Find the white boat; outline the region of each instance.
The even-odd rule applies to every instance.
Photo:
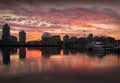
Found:
[[[104,49],[105,46],[103,42],[92,42],[88,44],[86,48],[90,51],[105,51],[105,47]]]

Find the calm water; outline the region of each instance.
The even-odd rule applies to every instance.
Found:
[[[84,52],[84,50],[79,48],[80,49],[73,49],[65,48],[63,49],[54,47],[36,48],[26,48],[20,47],[22,48],[1,48],[0,51],[0,77],[9,76],[19,75],[23,74],[34,73],[55,73],[59,73],[63,74],[68,73],[70,74],[75,73],[83,75],[91,76],[92,75],[101,75],[110,74],[110,73],[120,69],[120,61],[119,54],[118,54],[111,52],[104,52],[100,51],[94,52]]]

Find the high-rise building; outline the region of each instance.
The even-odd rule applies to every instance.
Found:
[[[5,42],[9,42],[10,38],[10,26],[8,24],[4,24],[2,30],[2,40]]]
[[[24,32],[23,30],[19,32],[19,42],[22,43],[26,43],[26,35],[25,30]]]

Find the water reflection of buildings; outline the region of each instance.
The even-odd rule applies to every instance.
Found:
[[[43,47],[41,48],[42,54],[42,56],[45,57],[50,57],[50,55],[59,55],[61,51],[61,48],[59,47]]]
[[[41,55],[44,57],[49,57],[53,55],[60,55],[62,51],[63,55],[76,55],[77,53],[86,54],[88,55],[86,56],[96,57],[94,56],[101,58],[107,55],[108,54],[117,54],[119,58],[119,53],[118,53],[111,51],[94,51],[90,52],[92,51],[87,51],[82,48],[76,48],[72,49],[74,48],[64,47],[65,48],[57,47],[45,47],[37,48],[29,47],[28,50],[37,50],[41,51]]]
[[[0,49],[2,53],[2,62],[5,64],[9,64],[11,60],[10,61],[10,56],[16,54],[17,52],[17,48],[15,46],[14,48],[10,47],[3,47]],[[19,58],[21,59],[25,59],[26,57],[26,48],[24,47],[20,47],[19,50]]]
[[[33,56],[31,57],[27,57],[27,59],[23,60],[19,60],[19,58],[15,59],[13,63],[12,61],[12,57],[11,60],[11,64],[8,66],[4,67],[2,66],[0,67],[1,69],[0,73],[2,72],[8,75],[13,74],[11,75],[16,74],[14,75],[20,74],[20,75],[25,73],[29,74],[27,73],[35,73],[33,72],[38,73],[44,73],[46,74],[51,72],[52,74],[53,75],[57,73],[63,73],[63,75],[66,73],[71,73],[69,74],[75,73],[75,75],[81,74],[86,75],[86,73],[88,77],[88,73],[91,73],[92,76],[94,73],[99,73],[103,72],[103,74],[104,74],[108,73],[105,71],[109,71],[112,68],[114,68],[118,66],[119,66],[120,59],[117,59],[117,57],[112,55],[112,56],[108,57],[110,56],[103,57],[102,61],[101,59],[92,57],[86,56],[85,61],[84,63],[84,55],[81,53],[80,52],[78,57],[78,53],[76,56],[70,56],[73,54],[71,54],[67,56],[60,56],[65,54],[62,54],[62,52],[61,50],[61,54],[56,53],[56,52],[54,53],[59,55],[57,55],[53,56],[54,52],[50,52],[53,53],[50,58],[45,59],[44,57],[44,60],[41,56],[41,58],[35,57],[36,56],[36,52],[34,55],[34,51],[29,50],[30,52],[31,53],[31,51],[32,51],[33,54],[31,54]],[[40,49],[36,50],[39,51],[43,51]],[[30,56],[29,52],[27,56]],[[52,48],[50,49],[54,49],[56,48]]]
[[[87,54],[87,55],[92,57],[96,56],[100,58],[103,57],[108,54],[118,54],[119,57],[119,53],[111,51],[87,51],[82,48],[76,48],[62,47],[64,48],[58,47],[42,47],[40,48],[36,47],[38,48],[30,47],[29,46],[28,50],[37,50],[41,51],[41,55],[44,57],[50,57],[52,55],[60,55],[60,54],[62,51],[64,55],[76,55],[78,53]]]
[[[5,64],[9,64],[10,62],[10,48],[6,47],[8,48],[5,47],[3,48],[2,49],[2,55],[3,63]]]
[[[86,53],[86,51],[82,48],[74,48],[64,47],[63,50],[63,54],[65,55],[69,55],[70,54],[75,55],[77,53]]]
[[[67,55],[69,56],[70,55],[85,54],[87,54],[87,56],[94,57],[102,58],[107,55],[112,54],[117,55],[119,59],[119,53],[108,51],[109,52],[105,51],[91,51],[93,52],[86,51],[82,49],[78,48],[80,49],[75,48],[75,49],[68,48],[54,47],[48,47],[34,48],[33,47],[31,48],[33,49],[29,48],[27,50],[31,51],[29,50],[39,50],[41,52],[41,56],[47,58],[49,58],[53,55],[59,55],[63,54],[64,56]],[[17,52],[17,48],[5,47],[4,47],[0,49],[2,53],[2,62],[6,64],[9,64],[11,60],[10,59],[10,55],[18,53]],[[25,59],[26,58],[26,48],[24,47],[20,47],[19,50],[19,59]]]
[[[26,48],[24,47],[20,47],[19,50],[19,58],[21,59],[25,59],[26,57]]]
[[[92,57],[96,56],[100,58],[104,57],[106,54],[104,51],[95,51],[89,52],[90,51],[86,52],[87,54],[88,55]]]
[[[38,47],[33,48],[35,47],[29,47],[28,50],[37,50],[41,51],[41,55],[44,57],[50,57],[52,55],[60,55],[62,48],[60,47],[40,47],[42,48]]]
[[[2,59],[4,64],[9,64],[10,62],[10,55],[12,54],[16,54],[17,52],[17,48],[6,47],[2,47],[0,50],[2,51]]]
[[[63,54],[65,55],[69,55],[69,48],[63,48]]]

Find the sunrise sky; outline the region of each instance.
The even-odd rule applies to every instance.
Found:
[[[1,38],[2,25],[6,23],[7,23],[10,25],[11,29],[11,34],[17,36],[18,36],[18,32],[21,30],[25,30],[27,34],[27,41],[30,40],[37,40],[41,38],[41,34],[45,33],[43,32],[48,32],[52,34],[53,35],[59,35],[63,36],[66,34],[67,34],[71,36],[83,37],[83,30],[86,30],[86,35],[90,34],[88,33],[93,33],[94,35],[101,36],[109,36],[117,38],[115,39],[120,39],[120,4],[120,0],[0,0],[0,36]]]

